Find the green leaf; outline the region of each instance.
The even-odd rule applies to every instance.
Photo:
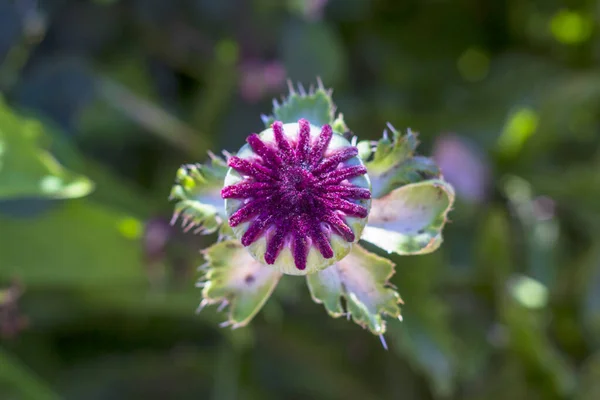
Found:
[[[312,297],[315,302],[324,304],[328,314],[335,318],[345,315],[351,316],[354,322],[378,335],[385,333],[386,326],[383,316],[387,315],[400,319],[400,309],[398,305],[401,301],[399,294],[389,286],[388,279],[394,274],[394,264],[390,261],[367,251],[359,245],[354,245],[350,254],[330,267],[317,273],[307,275],[307,282]],[[342,297],[345,301],[347,310],[342,306]]]
[[[387,125],[391,132],[391,138],[387,130],[384,130],[383,137],[378,142],[362,141],[358,143],[359,153],[365,162],[372,185],[372,193],[374,198],[378,198],[403,185],[441,177],[441,172],[433,160],[425,157],[415,156],[415,152],[418,145],[417,134],[408,129],[406,135],[403,135],[390,124]]]
[[[401,278],[394,281],[404,298],[408,300],[403,310],[403,323],[391,325],[388,334],[393,344],[393,349],[402,359],[409,363],[414,371],[419,371],[428,381],[435,398],[448,398],[455,389],[459,365],[457,355],[461,353],[460,361],[466,361],[471,355],[460,344],[455,335],[459,328],[454,323],[460,324],[452,313],[453,309],[446,298],[441,298],[439,293],[440,280],[448,268],[444,250],[427,257],[393,257],[398,260],[397,273]],[[469,350],[473,350],[477,343],[469,342]]]
[[[40,122],[23,118],[13,113],[0,98],[0,198],[42,197],[55,199],[76,198],[88,195],[93,190],[94,184],[85,177],[67,170],[53,158],[51,154],[40,147],[40,141],[45,139],[46,133],[44,127]]]
[[[147,280],[140,256],[140,242],[143,226],[141,222],[127,215],[118,214],[85,200],[67,202],[37,218],[26,221],[0,216],[0,279],[19,278],[25,285],[84,286],[124,286],[130,284],[144,284]]]
[[[378,199],[373,199],[368,223],[363,232],[361,239],[371,243],[389,252],[394,252],[402,255],[430,253],[438,248],[442,241],[442,230],[447,220],[447,215],[454,203],[454,192],[452,188],[447,182],[440,180],[431,180],[423,182],[405,185]]]
[[[448,398],[454,391],[455,367],[452,356],[444,342],[448,335],[446,321],[436,324],[428,321],[424,321],[422,316],[407,312],[405,316],[405,322],[400,326],[389,330],[395,344],[395,348],[402,358],[407,359],[415,370],[420,370],[430,381],[432,391],[436,394],[436,398]]]
[[[336,119],[335,115],[336,107],[334,104],[331,95],[333,90],[325,88],[319,79],[317,88],[311,87],[307,93],[300,83],[297,90],[293,86],[291,82],[288,82],[289,91],[289,95],[280,103],[274,100],[273,115],[262,117],[266,127],[269,128],[276,119],[284,123],[296,123],[299,119],[303,118],[309,121],[312,125],[320,127],[326,124],[331,125],[334,131],[341,134],[348,130],[343,120],[343,116],[340,113]]]
[[[228,169],[226,162],[220,157],[210,154],[211,164],[190,164],[182,166],[176,173],[176,182],[171,191],[170,199],[178,200],[175,206],[175,210],[171,223],[173,224],[181,217],[183,226],[186,232],[196,227],[194,232],[208,234],[215,232],[223,223],[226,218],[224,206],[224,201],[219,193],[223,186],[224,179]]]
[[[274,269],[255,260],[250,254],[237,240],[226,240],[218,243],[203,251],[207,261],[206,272],[200,285],[204,287],[202,293],[203,299],[200,307],[218,303],[224,306],[229,304],[229,314],[225,326],[231,325],[233,329],[247,325],[270,297],[282,274]]]
[[[0,389],[9,389],[9,394],[4,390],[0,391],[4,395],[8,396],[4,398],[12,398],[26,400],[46,400],[59,399],[60,397],[50,388],[17,359],[2,349],[0,347]],[[11,394],[16,397],[11,397]]]
[[[280,46],[279,50],[287,75],[303,81],[312,80],[316,76],[322,77],[325,81],[334,84],[342,82],[347,74],[350,63],[347,59],[346,49],[340,36],[339,31],[330,24],[323,21],[306,22],[302,23],[292,19],[284,24],[278,36]]]
[[[582,369],[580,383],[578,389],[578,394],[576,398],[578,400],[592,400],[600,398],[600,353],[596,352],[590,356],[584,363]]]
[[[543,386],[552,388],[552,392],[557,393],[564,397],[570,397],[577,387],[577,383],[574,370],[568,359],[562,354],[551,340],[546,330],[547,322],[549,315],[544,315],[546,290],[542,284],[520,275],[515,275],[506,282],[505,292],[500,305],[500,314],[507,328],[510,348],[527,368],[539,376],[538,380]]]

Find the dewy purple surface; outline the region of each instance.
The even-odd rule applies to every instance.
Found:
[[[268,239],[264,261],[273,265],[285,243],[290,243],[296,267],[301,270],[305,269],[309,247],[309,238],[324,258],[332,258],[334,254],[328,236],[328,230],[322,229],[322,224],[328,225],[333,233],[350,242],[355,241],[355,235],[345,220],[345,216],[365,218],[368,212],[367,208],[353,203],[352,199],[371,199],[370,190],[351,185],[347,180],[367,173],[365,166],[344,167],[342,163],[358,155],[358,150],[354,147],[342,148],[325,157],[325,153],[333,134],[330,125],[324,125],[318,137],[311,142],[309,122],[303,119],[298,121],[299,132],[297,141],[290,141],[286,138],[281,121],[272,124],[276,144],[264,143],[256,133],[248,137],[247,141],[258,156],[253,161],[232,156],[227,163],[245,178],[242,182],[224,188],[221,193],[222,198],[245,199],[244,205],[230,216],[229,223],[233,226],[252,220],[241,241],[244,246],[248,246],[261,237],[270,226],[274,232]]]

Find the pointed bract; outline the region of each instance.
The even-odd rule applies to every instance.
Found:
[[[247,325],[266,302],[279,281],[282,274],[275,270],[254,260],[238,241],[228,240],[217,243],[202,252],[207,260],[206,271],[201,280],[203,288],[202,293],[203,301],[201,305],[221,304],[223,308],[229,307],[227,325],[232,327],[233,329]]]
[[[418,144],[417,134],[408,129],[404,136],[392,126],[388,124],[390,131],[384,130],[383,137],[378,142],[362,141],[358,143],[359,154],[367,167],[372,183],[372,191],[375,198],[380,197],[403,185],[429,179],[441,178],[441,172],[433,160],[425,157],[415,155]]]
[[[272,123],[277,120],[284,124],[289,123],[294,123],[301,119],[307,119],[311,125],[317,126],[330,125],[334,132],[341,134],[349,130],[344,122],[342,114],[336,115],[336,107],[332,99],[332,90],[325,88],[319,79],[316,89],[312,86],[308,92],[300,84],[296,90],[290,80],[288,83],[289,93],[281,103],[274,101],[272,115],[261,117],[265,127],[270,128]]]
[[[440,180],[431,180],[403,186],[380,198],[373,200],[368,224],[365,228],[361,239],[371,243],[389,252],[394,252],[401,255],[424,254],[434,251],[439,247],[442,241],[441,232],[447,220],[447,215],[451,208],[454,201],[454,190],[447,182]]]
[[[355,245],[348,256],[327,269],[307,276],[307,283],[312,297],[315,302],[323,304],[330,315],[335,318],[346,315],[352,317],[353,321],[364,328],[368,328],[373,334],[380,335],[385,333],[386,327],[384,315],[400,318],[400,309],[398,304],[402,303],[400,296],[394,289],[389,286],[388,279],[394,274],[394,264],[390,261],[367,251],[359,245]],[[345,302],[346,311],[342,304],[342,298]]]
[[[211,234],[221,227],[220,236],[225,236],[232,231],[222,222],[226,219],[224,203],[220,195],[220,191],[228,168],[226,162],[221,158],[211,154],[211,162],[207,164],[188,164],[180,167],[176,175],[176,182],[171,191],[170,200],[177,200],[171,224],[180,221],[185,230],[189,230],[196,233]]]

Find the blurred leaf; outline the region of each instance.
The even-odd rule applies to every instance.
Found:
[[[135,284],[142,285],[147,282],[142,265],[142,256],[139,243],[140,238],[125,237],[120,226],[128,216],[120,215],[95,204],[84,201],[72,201],[64,204],[27,223],[18,220],[0,216],[0,278],[4,279],[19,278],[27,285],[68,286],[88,286],[117,287]]]
[[[555,347],[550,340],[546,332],[546,326],[543,311],[533,310],[526,304],[522,303],[522,290],[515,290],[515,282],[523,282],[516,275],[513,279],[509,280],[506,286],[507,292],[501,305],[501,315],[507,327],[510,347],[529,370],[533,371],[541,377],[540,386],[548,393],[556,393],[562,396],[571,396],[576,388],[576,381],[575,372],[570,364]],[[536,288],[534,292],[540,292]]]
[[[139,124],[135,123],[123,109],[118,107],[110,100],[111,90],[104,88],[102,82],[96,82],[96,87],[100,89],[94,99],[82,110],[77,119],[78,136],[96,145],[108,143],[113,145],[132,141],[139,138]],[[143,56],[136,53],[127,53],[119,57],[118,62],[111,63],[102,71],[116,82],[126,86],[132,99],[140,98],[146,101],[157,102],[157,96],[152,86],[153,82],[150,77]],[[125,105],[129,102],[118,99]]]
[[[380,335],[385,334],[386,326],[383,317],[387,315],[396,318],[400,318],[400,309],[398,305],[401,301],[400,297],[396,291],[390,287],[388,281],[394,272],[394,265],[391,261],[373,254],[356,244],[352,248],[351,253],[335,264],[317,273],[307,275],[307,283],[314,301],[324,305],[329,315],[335,318],[346,315],[359,325],[370,330],[373,334]],[[342,305],[342,298],[345,302],[346,311]]]
[[[333,342],[325,341],[321,335],[312,335],[310,331],[302,328],[306,325],[302,323],[289,322],[289,328],[277,333],[272,329],[263,328],[258,333],[258,341],[260,345],[257,349],[261,357],[257,357],[257,365],[263,365],[263,370],[259,382],[268,393],[283,393],[285,398],[297,396],[301,398],[330,399],[342,398],[347,399],[380,399],[377,388],[373,388],[361,375],[355,375],[355,371],[348,371],[348,359],[338,346],[332,346]],[[286,368],[273,368],[273,365],[279,366],[286,365]],[[381,354],[385,354],[384,349],[377,349]]]
[[[600,226],[600,204],[597,200],[600,195],[600,158],[591,163],[584,163],[574,164],[565,169],[560,170],[552,168],[546,169],[544,173],[531,173],[528,180],[536,191],[556,200],[562,207],[579,216],[582,222],[591,227]]]
[[[23,119],[12,112],[0,98],[0,198],[34,197],[35,196],[58,199],[65,198],[74,198],[88,195],[93,190],[93,183],[86,178],[71,172],[62,167],[48,152],[40,148],[40,141],[45,140],[46,133],[43,126],[37,121]]]
[[[164,208],[167,204],[164,198],[164,187],[160,188],[160,199],[153,196],[137,182],[122,176],[114,166],[102,163],[77,150],[71,143],[69,139],[56,132],[52,125],[45,125],[53,139],[52,149],[57,158],[81,172],[94,182],[94,191],[89,195],[89,199],[108,208],[131,214],[141,218],[147,218],[158,209]],[[172,171],[169,171],[169,184],[172,177]]]
[[[64,371],[61,381],[64,387],[61,399],[75,399],[100,400],[108,398],[129,399],[170,398],[177,399],[208,398],[214,365],[208,362],[216,357],[216,352],[206,349],[202,349],[189,345],[181,345],[170,352],[150,351],[133,352],[124,354],[116,354],[109,357],[97,357],[85,362],[76,364]],[[135,331],[138,337],[144,335],[144,330],[133,324],[129,327]],[[146,324],[146,329],[151,327]]]
[[[394,279],[406,303],[403,308],[403,323],[390,324],[389,333],[394,342],[396,352],[408,361],[412,367],[429,380],[431,389],[437,398],[448,398],[455,391],[456,369],[456,364],[460,362],[459,350],[450,325],[450,317],[448,304],[439,295],[436,291],[439,280],[439,275],[444,266],[441,252],[430,255],[410,258],[396,256],[397,264],[396,279]]]
[[[589,340],[596,349],[600,346],[599,334],[600,332],[600,250],[596,244],[590,252],[589,256],[582,261],[584,265],[579,274],[579,284],[575,288],[578,294],[583,294],[579,300],[581,309],[583,323]]]
[[[212,394],[212,399],[216,400],[229,399],[233,400],[239,398],[239,393],[240,354],[228,341],[224,340],[219,349],[219,355],[217,359],[214,387]]]
[[[193,156],[200,156],[203,146],[197,132],[179,119],[160,107],[149,101],[130,92],[128,88],[113,81],[107,78],[103,78],[95,82],[97,91],[102,98],[115,109],[163,140]]]
[[[547,197],[534,197],[533,190],[529,182],[515,176],[507,176],[504,183],[504,190],[511,206],[524,231],[523,241],[527,251],[528,270],[532,277],[541,281],[545,286],[552,287],[556,283],[557,273],[557,251],[560,245],[558,241],[560,233],[558,223],[555,218],[554,201]]]
[[[22,27],[17,8],[13,3],[4,1],[0,3],[0,67],[5,60],[5,58],[9,51],[15,44],[20,36]],[[0,71],[2,71],[1,67]]]
[[[529,108],[520,108],[513,111],[509,116],[498,140],[498,150],[503,157],[509,158],[518,155],[523,146],[536,131],[539,123],[539,115],[533,110]]]
[[[431,385],[434,393],[438,398],[447,398],[454,392],[454,374],[452,362],[439,337],[442,333],[435,327],[431,325],[424,325],[417,316],[413,316],[410,312],[405,314],[406,322],[402,324],[400,328],[394,328],[395,333],[394,335],[396,344],[400,353],[407,358],[431,381]]]
[[[477,383],[470,393],[465,396],[465,400],[505,400],[509,398],[512,400],[529,400],[535,398],[547,398],[540,395],[539,391],[534,390],[529,384],[527,374],[524,368],[514,358],[506,357],[501,360],[496,362],[484,371],[479,371],[483,380]]]
[[[50,118],[61,126],[64,133],[74,135],[74,123],[79,115],[92,100],[95,93],[93,77],[84,59],[55,57],[57,58],[49,58],[42,63],[37,64],[26,79],[18,89],[18,97],[19,103],[23,108],[30,109]]]
[[[192,118],[194,126],[203,132],[213,132],[219,118],[223,115],[226,108],[233,95],[238,77],[238,73],[236,69],[239,56],[239,44],[227,38],[216,43],[214,50],[214,55],[206,73],[205,82],[206,85],[204,90],[199,91],[193,102]]]
[[[600,353],[594,353],[586,360],[582,368],[580,381],[577,393],[576,400],[594,400],[600,398]]]
[[[0,347],[0,394],[5,398],[14,398],[22,400],[48,400],[57,399],[61,398],[56,394],[42,381],[16,359]]]
[[[335,30],[325,23],[306,23],[294,22],[285,25],[281,36],[280,49],[288,76],[294,80],[306,82],[313,81],[316,77],[320,77],[333,86],[345,78],[346,70],[346,57],[343,46]]]
[[[475,247],[476,254],[474,255],[477,266],[477,274],[481,282],[491,286],[494,293],[497,289],[502,290],[504,282],[507,280],[513,268],[510,243],[511,236],[510,223],[507,213],[501,208],[497,206],[492,208],[480,219],[481,221],[476,234],[477,239]]]

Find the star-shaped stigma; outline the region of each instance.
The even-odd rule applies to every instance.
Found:
[[[324,125],[319,134],[311,138],[311,126],[307,120],[301,119],[297,125],[297,137],[286,136],[283,124],[277,121],[272,124],[274,142],[265,141],[255,133],[246,139],[254,154],[252,158],[230,157],[228,165],[244,178],[238,183],[225,187],[220,194],[225,199],[242,199],[242,206],[229,216],[229,224],[234,227],[246,222],[250,222],[241,239],[242,245],[249,246],[264,235],[267,239],[264,259],[267,264],[274,264],[284,246],[290,246],[296,269],[305,270],[310,246],[314,246],[326,260],[335,256],[331,244],[331,235],[338,235],[348,242],[355,242],[356,235],[347,222],[346,217],[366,218],[369,210],[358,202],[372,198],[369,189],[352,184],[352,179],[366,174],[367,170],[362,164],[348,166],[346,162],[358,155],[357,147],[349,146],[333,149],[330,145],[334,134],[330,125]]]

